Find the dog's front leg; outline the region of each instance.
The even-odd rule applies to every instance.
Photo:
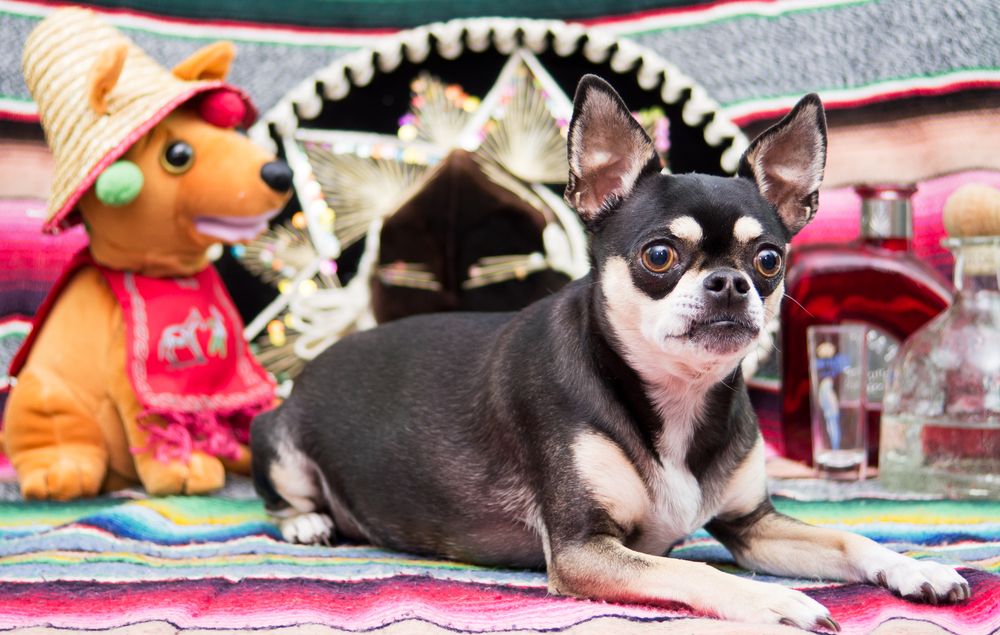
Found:
[[[839,627],[826,608],[799,591],[726,574],[706,564],[649,555],[630,550],[616,537],[608,535],[595,535],[581,541],[555,542],[551,546],[548,567],[550,593],[627,603],[649,603],[663,605],[681,602],[696,610],[727,619],[746,622],[794,625],[806,629],[821,627],[839,631]]]
[[[705,527],[730,550],[739,564],[748,569],[784,576],[877,583],[911,600],[928,602],[932,604],[953,603],[971,597],[968,582],[953,568],[938,563],[922,562],[892,551],[865,537],[848,532],[812,526],[776,512],[768,500],[763,500],[755,511],[735,518],[717,518]]]

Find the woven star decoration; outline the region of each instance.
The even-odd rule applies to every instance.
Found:
[[[401,260],[378,263],[380,241],[396,213],[403,217],[414,200],[461,167],[485,194],[538,219],[543,247],[526,253],[484,255],[468,265],[458,286],[464,292],[548,271],[558,273],[567,281],[589,272],[586,236],[574,211],[567,206],[559,193],[567,178],[566,139],[573,103],[530,50],[515,47],[486,96],[468,95],[459,84],[448,84],[424,71],[412,79],[410,108],[399,118],[397,135],[301,127],[283,141],[286,158],[293,169],[302,212],[234,253],[247,269],[278,288],[280,296],[247,327],[246,335],[255,340],[258,357],[282,382],[293,378],[307,361],[348,332],[367,328],[396,315],[374,315],[372,288],[442,292],[447,283],[433,263]],[[654,140],[666,164],[669,124],[662,110],[655,107],[633,114]],[[338,254],[362,239],[366,242],[357,273],[345,285],[336,274]]]

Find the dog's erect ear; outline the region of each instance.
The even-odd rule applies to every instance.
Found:
[[[231,42],[219,41],[201,48],[186,59],[173,67],[172,72],[174,76],[187,81],[196,80],[224,80],[228,74],[236,54],[235,47]]]
[[[775,207],[790,236],[794,235],[812,219],[818,208],[818,189],[822,181],[825,166],[827,142],[826,118],[822,104],[817,94],[808,94],[783,119],[757,137],[742,156],[738,171],[738,176],[754,179],[762,196]]]
[[[607,82],[593,75],[586,75],[579,82],[574,101],[574,111],[568,134],[569,177],[564,197],[588,226],[630,194],[638,178],[648,172],[659,172],[663,167],[653,142],[628,110],[619,96]]]

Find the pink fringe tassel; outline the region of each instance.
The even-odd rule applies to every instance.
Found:
[[[140,448],[134,447],[129,450],[134,454],[152,451],[157,461],[165,464],[175,460],[187,464],[193,451],[200,451],[213,456],[235,460],[239,458],[241,453],[240,442],[249,442],[249,425],[258,408],[251,411],[240,411],[221,416],[213,412],[189,413],[149,410],[140,413],[139,420],[151,415],[159,415],[168,421],[164,426],[151,423],[139,423],[140,428],[148,434],[147,445]]]

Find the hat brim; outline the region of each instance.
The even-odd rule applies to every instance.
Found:
[[[146,134],[172,112],[195,96],[217,90],[228,90],[240,97],[246,107],[246,112],[240,126],[246,129],[256,121],[258,113],[248,94],[238,88],[219,81],[208,81],[199,83],[173,97],[144,122],[137,127],[95,165],[57,211],[49,217],[41,229],[47,234],[55,234],[79,224],[82,219],[76,207],[77,203],[103,172],[129,150],[133,144]]]

